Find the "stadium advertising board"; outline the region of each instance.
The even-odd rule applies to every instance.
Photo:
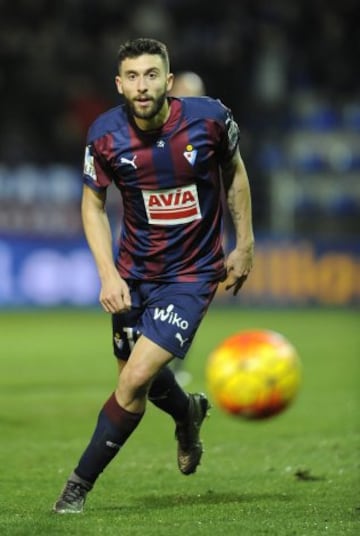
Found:
[[[269,239],[258,241],[256,246],[255,267],[236,300],[220,286],[215,300],[219,303],[233,304],[237,303],[260,306],[309,305],[344,306],[360,304],[360,244],[342,244],[337,246],[332,243],[321,242],[295,241],[282,242]],[[93,306],[98,303],[99,283],[95,265],[84,239],[48,239],[16,237],[0,237],[0,307],[33,306]]]

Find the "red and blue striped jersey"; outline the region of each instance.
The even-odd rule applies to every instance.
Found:
[[[124,104],[113,108],[98,117],[89,129],[85,158],[83,179],[86,185],[99,192],[104,191],[113,181],[122,194],[123,218],[116,264],[121,276],[128,279],[174,282],[187,282],[203,280],[222,280],[225,274],[222,241],[223,216],[222,212],[220,166],[230,160],[239,142],[239,130],[230,110],[218,100],[205,97],[170,98],[170,117],[160,130],[142,132],[127,113]]]

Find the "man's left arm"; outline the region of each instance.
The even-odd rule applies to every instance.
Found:
[[[233,221],[236,237],[236,243],[235,248],[231,251],[226,260],[227,279],[225,289],[232,289],[235,296],[247,278],[253,266],[254,250],[254,236],[252,222],[252,208],[250,187],[247,172],[238,148],[231,159],[222,169],[222,174],[224,185],[227,204]]]

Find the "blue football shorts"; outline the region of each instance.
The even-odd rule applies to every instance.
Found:
[[[209,281],[178,283],[155,283],[135,281],[127,281],[131,294],[132,306],[130,311],[112,315],[113,335],[113,347],[115,356],[119,359],[127,360],[138,337],[142,334],[163,348],[172,353],[174,357],[184,358],[193,340],[199,326],[214,296],[218,285],[218,281]]]

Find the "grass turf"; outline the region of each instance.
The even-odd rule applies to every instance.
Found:
[[[168,417],[149,405],[147,413],[137,431],[102,476],[89,496],[84,514],[77,516],[57,516],[51,513],[52,505],[92,433],[98,411],[115,385],[116,369],[111,353],[110,317],[98,311],[57,310],[30,312],[3,311],[0,315],[0,433],[0,535],[121,535],[126,536],[197,535],[216,536],[225,533],[229,536],[360,535],[360,466],[359,451],[360,333],[358,312],[353,310],[284,310],[222,309],[213,307],[204,321],[187,359],[187,369],[194,376],[189,391],[204,390],[204,370],[207,354],[226,336],[245,328],[269,328],[281,332],[296,345],[304,365],[304,381],[296,402],[281,415],[263,422],[247,422],[226,415],[214,407],[201,435],[206,447],[202,464],[195,475],[185,477],[176,470],[174,427]]]

